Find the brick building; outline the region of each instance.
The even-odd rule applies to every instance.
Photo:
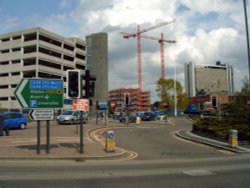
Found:
[[[131,102],[130,111],[136,113],[134,112],[143,111],[150,111],[150,91],[145,91],[139,92],[139,89],[137,88],[117,88],[119,89],[114,89],[109,91],[109,101],[114,101],[116,104],[115,112],[120,112],[124,110],[125,109],[124,104],[125,98],[125,94],[129,94],[130,96]]]

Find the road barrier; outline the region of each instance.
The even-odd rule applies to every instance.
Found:
[[[229,139],[229,143],[231,147],[237,147],[238,145],[238,131],[236,130],[230,130]]]

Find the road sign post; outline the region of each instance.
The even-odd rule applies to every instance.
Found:
[[[33,109],[29,113],[30,119],[37,121],[37,154],[40,154],[41,136],[41,120],[46,120],[46,152],[49,153],[50,151],[50,123],[49,121],[54,119],[54,113],[53,108],[63,108],[63,80],[55,79],[22,79],[16,88],[14,94],[19,103],[22,108],[26,108]]]
[[[22,79],[16,89],[15,88],[14,94],[22,108],[63,108],[63,80],[53,79]]]
[[[29,114],[28,115],[31,120],[53,120],[54,118],[54,110],[52,109],[33,109],[35,110],[30,110]]]

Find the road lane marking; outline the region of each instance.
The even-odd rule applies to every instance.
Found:
[[[201,170],[191,170],[183,171],[183,173],[187,175],[196,177],[197,176],[209,176],[217,174],[213,172],[212,171],[200,169]]]

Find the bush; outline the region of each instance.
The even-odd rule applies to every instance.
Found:
[[[193,131],[199,132],[210,135],[211,136],[219,138],[224,138],[222,139],[228,140],[229,134],[231,129],[232,130],[233,129],[238,131],[238,139],[241,141],[250,140],[250,127],[249,125],[244,123],[240,123],[234,120],[225,119],[213,118],[206,118],[198,120],[194,123],[193,124]]]

